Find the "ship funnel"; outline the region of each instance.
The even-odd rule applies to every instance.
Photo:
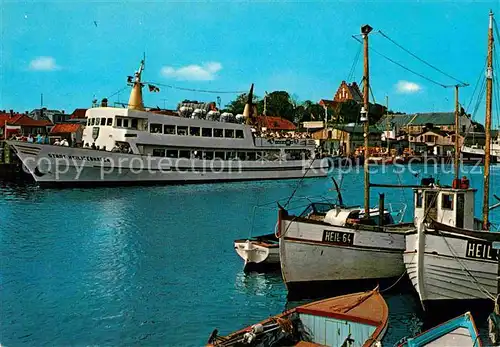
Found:
[[[144,60],[142,60],[138,71],[134,75],[133,82],[130,77],[128,80],[131,81],[132,88],[128,104],[128,109],[140,110],[144,110],[144,107],[142,95],[142,89],[143,85],[141,82],[141,76],[144,69]]]
[[[252,123],[253,119],[256,115],[256,109],[253,104],[253,93],[254,85],[252,82],[251,87],[249,93],[248,92],[247,102],[244,109],[243,115],[246,122],[248,124]]]

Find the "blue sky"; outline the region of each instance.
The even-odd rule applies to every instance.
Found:
[[[359,45],[350,35],[359,34],[360,26],[367,23],[446,72],[472,85],[461,90],[461,102],[468,105],[475,83],[482,71],[486,53],[488,14],[490,9],[500,16],[500,1],[484,2],[444,1],[422,2],[407,1],[337,2],[270,2],[166,2],[162,1],[134,2],[3,1],[1,5],[0,109],[30,110],[40,105],[40,93],[44,93],[44,106],[69,111],[79,107],[89,107],[94,94],[99,99],[109,96],[125,86],[126,76],[134,73],[144,52],[146,56],[145,81],[197,89],[245,91],[253,81],[257,95],[263,95],[265,91],[286,90],[303,100],[331,99],[341,81],[347,78]],[[407,112],[448,111],[453,109],[453,90],[441,88],[394,65],[372,52],[370,65],[372,88],[377,102],[384,102],[385,96],[389,96],[390,108]],[[145,92],[146,105],[172,108],[182,99],[213,101],[220,95],[223,105],[233,98],[233,94],[208,94],[170,89],[160,85],[160,93]],[[369,41],[373,47],[409,67],[445,84],[454,84],[452,80],[433,71],[375,33]],[[359,61],[353,80],[361,81],[363,61]],[[128,88],[119,94],[120,102],[128,101]],[[476,119],[484,120],[484,111],[480,110]],[[119,100],[117,95],[111,101]]]

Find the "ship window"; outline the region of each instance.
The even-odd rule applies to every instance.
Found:
[[[442,209],[451,210],[453,210],[453,195],[451,194],[442,194]]]
[[[244,138],[244,135],[243,130],[236,130],[236,138]]]
[[[415,200],[416,208],[422,208],[423,198],[423,193],[418,191],[415,194],[416,202]]]
[[[223,129],[213,129],[213,133],[214,137],[223,137]]]
[[[212,128],[202,128],[202,136],[205,137],[212,137]]]
[[[246,156],[245,152],[238,152],[237,155],[239,160],[246,160]]]
[[[184,136],[188,134],[188,127],[186,126],[177,126],[177,133],[178,135],[182,135]]]
[[[95,123],[95,119],[93,118],[90,119],[91,123],[89,123],[93,126]]]
[[[256,159],[256,153],[254,152],[247,152],[247,160],[255,161]]]
[[[232,129],[225,129],[225,134],[224,136],[228,138],[234,138],[234,130]]]
[[[203,159],[208,160],[213,160],[214,156],[214,152],[212,151],[204,151],[203,155]]]
[[[156,124],[152,123],[151,125],[150,123],[150,132],[152,133],[159,134],[157,133],[162,133],[162,125],[160,124]]]
[[[216,159],[219,159],[224,160],[224,152],[216,151],[214,156],[215,156]]]
[[[164,134],[171,134],[169,135],[175,134],[175,125],[164,125]]]
[[[113,119],[111,118],[107,118],[107,124],[105,125],[110,126],[112,126],[112,123]]]
[[[197,159],[201,159],[202,155],[202,152],[198,150],[197,151],[193,151],[193,158]]]
[[[166,156],[170,158],[178,158],[178,151],[176,150],[167,150],[166,152]]]
[[[101,126],[105,126],[106,124],[106,118],[101,118],[100,124]]]
[[[117,118],[116,121],[116,125],[117,127],[121,127],[122,125],[122,120],[121,118]]]
[[[138,119],[131,119],[131,128],[133,129],[137,129],[138,127]]]
[[[236,153],[237,152],[232,151],[228,151],[230,152],[227,152],[226,156],[226,160],[233,160],[237,158]]]
[[[123,127],[128,128],[129,124],[129,120],[127,119],[123,119]]]
[[[91,118],[87,119],[87,125],[90,126],[91,124],[91,119],[89,119]]]
[[[189,159],[191,157],[190,152],[191,151],[185,150],[180,150],[179,153],[179,158],[187,158]]]
[[[200,136],[200,128],[198,127],[190,127],[190,135],[193,136]]]
[[[153,156],[164,157],[165,155],[165,150],[163,149],[153,149]]]

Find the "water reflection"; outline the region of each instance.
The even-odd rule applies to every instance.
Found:
[[[279,271],[264,273],[250,272],[252,273],[245,273],[242,271],[236,274],[235,287],[241,294],[252,295],[274,297],[282,297],[286,296],[286,289],[281,276],[281,272]]]

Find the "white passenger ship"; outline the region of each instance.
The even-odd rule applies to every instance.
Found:
[[[110,185],[163,183],[167,184],[250,180],[285,179],[327,176],[328,161],[315,158],[315,141],[311,139],[281,138],[261,138],[254,127],[256,111],[251,102],[253,86],[243,115],[222,117],[216,111],[205,113],[195,109],[190,117],[165,115],[145,110],[143,106],[141,76],[144,65],[142,61],[139,70],[135,73],[128,108],[100,107],[92,108],[86,111],[87,125],[83,133],[84,148],[78,148],[13,141],[8,141],[28,171],[39,185],[73,186],[78,185]]]

